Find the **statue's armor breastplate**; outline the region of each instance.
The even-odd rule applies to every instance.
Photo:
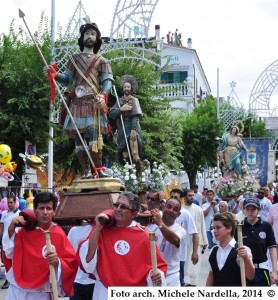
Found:
[[[71,67],[73,68],[74,75],[74,78],[76,86],[80,85],[84,86],[87,92],[86,94],[92,94],[97,95],[100,91],[100,85],[101,69],[102,57],[100,57],[96,55],[92,55],[90,56],[85,53],[74,54],[73,58],[76,64],[83,75],[88,79],[86,81],[82,76],[75,68],[71,63]],[[97,59],[93,67],[88,76],[86,77],[85,74],[91,64],[96,57]]]

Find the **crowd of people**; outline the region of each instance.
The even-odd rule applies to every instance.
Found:
[[[53,285],[49,277],[50,267],[54,267],[57,290],[60,296],[70,296],[70,300],[83,299],[107,299],[107,286],[200,286],[199,280],[201,267],[201,253],[209,250],[207,286],[241,286],[240,259],[244,261],[245,281],[248,286],[268,286],[278,283],[277,267],[278,213],[278,203],[272,203],[275,190],[272,186],[260,187],[255,195],[247,192],[234,201],[232,205],[220,199],[212,190],[204,188],[203,194],[198,191],[198,186],[194,185],[193,189],[183,190],[176,188],[171,191],[170,198],[166,199],[164,192],[154,190],[137,195],[130,192],[122,192],[112,208],[101,213],[91,220],[86,220],[82,226],[73,226],[67,234],[56,224],[52,221],[58,202],[56,195],[49,192],[38,193],[34,198],[33,209],[18,209],[18,199],[14,196],[7,197],[7,210],[3,211],[0,220],[0,228],[2,235],[2,260],[6,269],[4,288],[8,288],[6,299],[49,299]],[[154,233],[156,245],[157,270],[153,269],[151,254],[150,233]],[[44,232],[50,231],[52,248],[47,249]],[[239,240],[237,229],[239,223],[241,227],[243,240]],[[36,266],[29,270],[27,266],[31,262]]]
[[[53,292],[53,285],[57,285],[57,293],[61,296],[69,296],[71,300],[84,299],[89,300],[108,299],[107,288],[111,286],[200,286],[201,253],[208,250],[208,272],[206,286],[242,286],[244,282],[248,286],[268,286],[278,283],[277,265],[278,213],[278,203],[273,204],[266,197],[265,188],[261,187],[254,196],[247,192],[231,206],[225,201],[219,199],[212,190],[206,190],[200,202],[196,199],[199,192],[196,184],[193,189],[183,190],[176,188],[171,191],[170,198],[166,199],[163,191],[151,191],[137,195],[131,192],[122,192],[113,204],[113,208],[98,214],[94,219],[85,221],[82,226],[73,226],[67,235],[60,227],[52,221],[57,205],[57,196],[49,192],[41,192],[34,197],[33,210],[28,209],[20,211],[16,206],[16,197],[12,196],[7,198],[8,210],[2,212],[1,220],[2,238],[2,258],[5,265],[8,284],[7,299],[48,299]],[[155,236],[157,264],[157,269],[153,268],[150,237],[151,232]],[[47,248],[45,232],[50,232],[51,247]],[[50,269],[54,269],[55,283],[51,282]],[[239,214],[245,215],[240,223],[236,221]],[[241,226],[243,240],[239,235],[238,226]],[[242,203],[234,214],[237,202]],[[244,281],[240,268],[244,268]]]

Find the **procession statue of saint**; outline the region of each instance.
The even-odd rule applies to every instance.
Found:
[[[117,124],[118,136],[117,140],[118,152],[117,150],[118,161],[122,164],[124,164],[130,160],[135,164],[137,171],[141,171],[142,145],[142,133],[139,121],[143,114],[140,105],[139,100],[132,95],[135,93],[138,86],[136,79],[131,75],[123,75],[121,79],[120,83],[123,95],[115,104],[111,109],[109,113],[109,118],[117,120]]]
[[[70,57],[65,71],[55,75],[55,80],[61,84],[69,88],[67,102],[72,118],[64,108],[60,116],[64,131],[67,136],[75,138],[75,150],[79,161],[83,171],[82,179],[92,178],[92,174],[100,178],[108,176],[104,172],[102,166],[102,135],[108,132],[107,114],[108,96],[114,83],[111,67],[107,60],[100,55],[98,53],[102,43],[100,30],[96,24],[91,22],[88,16],[84,19],[86,23],[80,27],[80,35],[78,40],[78,44],[81,52],[77,53]],[[83,139],[88,141],[86,150],[84,146],[78,134],[74,122]],[[46,76],[50,72],[55,72],[52,66],[43,69]],[[90,166],[88,154],[89,153],[95,166]]]
[[[231,126],[230,132],[226,133],[221,137],[216,137],[215,139],[221,142],[217,149],[219,161],[222,168],[222,175],[225,176],[230,175],[237,178],[237,179],[241,179],[243,174],[243,170],[244,170],[241,159],[241,152],[247,150],[239,134],[239,130],[237,126]],[[246,170],[244,173],[246,174]]]

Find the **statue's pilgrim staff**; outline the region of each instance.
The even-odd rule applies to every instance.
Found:
[[[130,163],[131,166],[132,164],[132,160],[129,146],[127,138],[123,119],[122,115],[121,113],[120,117],[123,131],[125,139],[127,149],[129,157]],[[117,92],[114,84],[113,87],[115,95],[117,102],[117,103],[120,109],[120,104]]]
[[[57,90],[60,97],[73,124],[83,146],[85,150],[91,164],[93,168],[95,173],[97,174],[95,165],[92,159],[86,144],[82,137],[70,111],[62,93],[52,73],[53,72],[49,72],[49,76],[52,83],[53,82],[55,87]],[[19,9],[19,17],[22,18],[25,25],[28,31],[31,38],[34,43],[43,62],[46,67],[49,68],[49,66],[46,61],[41,50],[38,45],[31,32],[30,31],[28,26],[24,18],[25,14]]]

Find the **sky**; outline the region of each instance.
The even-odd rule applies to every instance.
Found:
[[[192,47],[196,50],[211,88],[213,96],[217,96],[217,68],[219,72],[219,97],[228,97],[232,90],[230,85],[232,81],[236,82],[235,92],[244,107],[248,108],[251,92],[257,80],[265,69],[278,59],[278,37],[277,33],[278,25],[278,0],[159,0],[153,15],[149,35],[154,36],[154,29],[156,24],[160,24],[161,37],[165,37],[168,31],[174,32],[177,28],[182,35],[182,41],[185,46],[188,38],[192,38]],[[46,16],[51,17],[51,0],[9,0],[1,7],[0,16],[0,33],[7,33],[9,26],[14,18],[15,25],[23,25],[23,21],[19,18],[18,13],[19,7],[25,14],[25,19],[32,33],[38,28],[41,12],[45,11]],[[103,36],[109,36],[114,11],[118,0],[82,0],[83,5],[93,21],[98,24]],[[55,0],[56,6],[56,21],[65,29],[77,6],[79,0]],[[276,87],[270,101],[270,107],[275,108],[278,104],[278,91]]]

